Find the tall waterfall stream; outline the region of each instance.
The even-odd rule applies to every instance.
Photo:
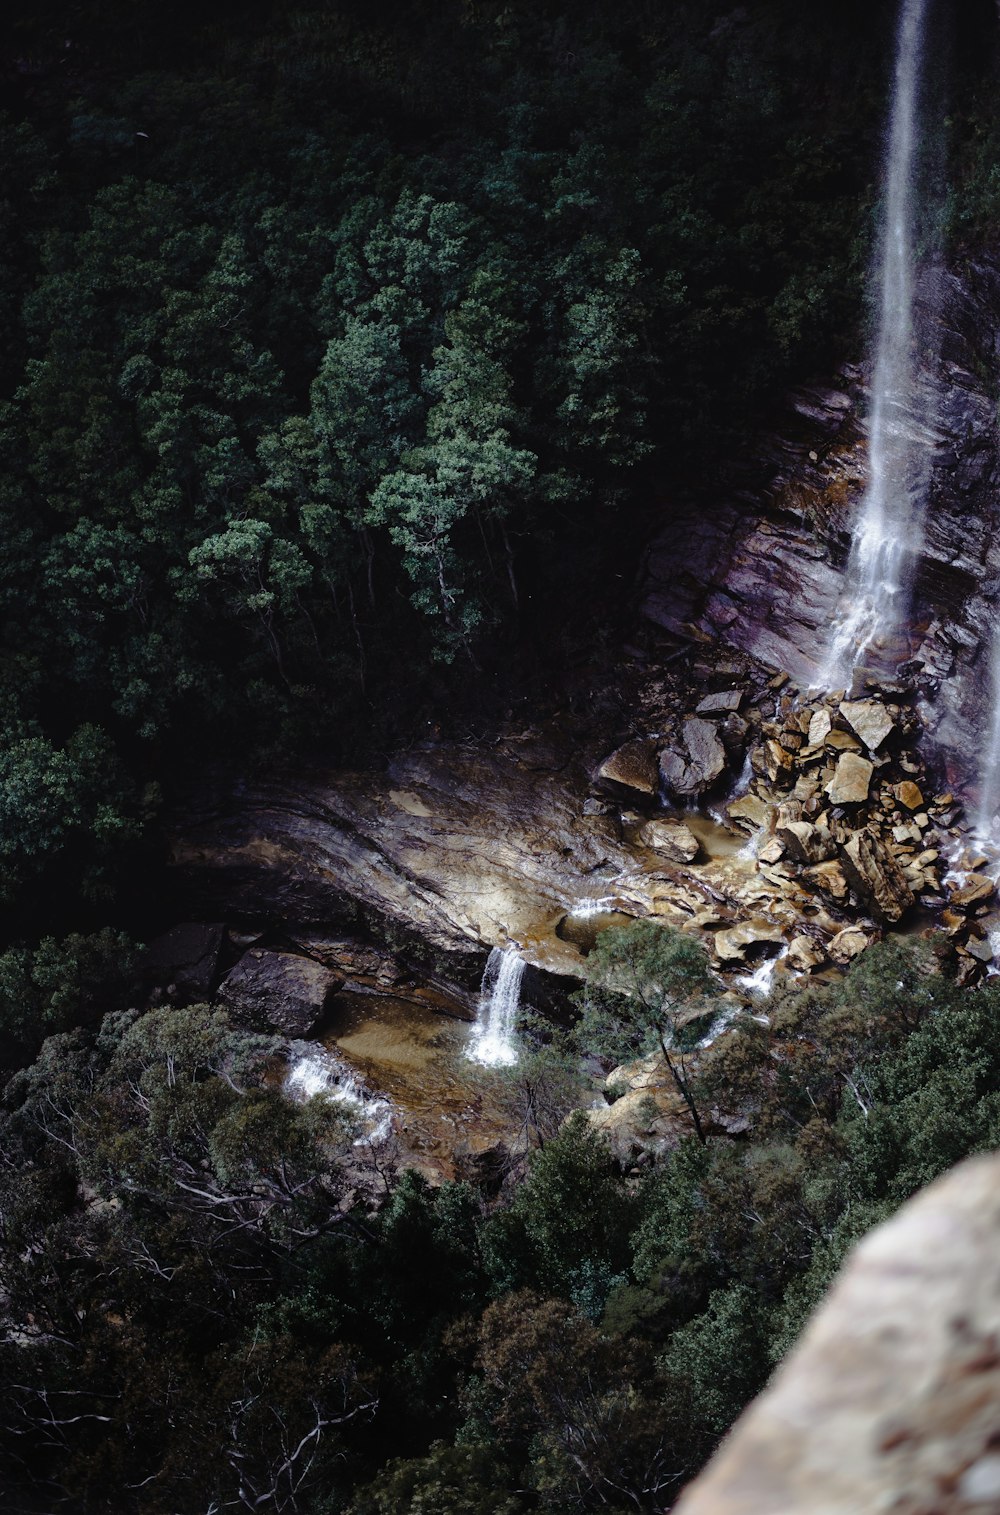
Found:
[[[903,0],[899,23],[887,152],[884,214],[878,275],[879,318],[869,420],[869,481],[854,531],[847,571],[847,601],[833,629],[822,680],[827,689],[850,683],[852,671],[865,653],[891,640],[906,615],[914,565],[921,542],[929,459],[926,438],[912,416],[918,403],[914,355],[914,299],[916,254],[917,154],[920,136],[920,100],[929,0]]]

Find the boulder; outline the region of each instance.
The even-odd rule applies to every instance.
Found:
[[[769,803],[755,794],[747,794],[731,801],[726,810],[729,821],[743,830],[752,832],[758,830],[767,820],[771,810]]]
[[[868,749],[874,753],[894,728],[894,722],[884,705],[874,700],[846,701],[839,706],[839,713]]]
[[[832,719],[829,711],[825,708],[820,708],[813,713],[810,720],[808,731],[808,748],[821,747],[825,742],[832,729]]]
[[[807,821],[800,820],[790,822],[783,826],[779,823],[776,832],[777,837],[783,842],[792,860],[804,864],[811,865],[827,861],[836,855],[836,844],[828,832]]]
[[[830,941],[828,949],[830,957],[836,962],[843,965],[853,960],[869,945],[869,937],[860,927],[848,927],[837,933]]]
[[[824,953],[812,939],[803,935],[794,938],[789,945],[787,956],[787,963],[794,970],[807,973],[822,966],[826,960]]]
[[[965,884],[951,894],[950,904],[964,910],[969,909],[990,899],[995,891],[995,882],[986,875],[972,874],[966,878]]]
[[[705,696],[698,704],[696,708],[696,715],[715,715],[724,716],[730,713],[739,711],[748,691],[744,688],[720,691]]]
[[[893,792],[898,803],[911,812],[920,811],[924,803],[922,792],[916,783],[911,780],[906,780],[894,786]]]
[[[219,996],[239,1022],[257,1030],[273,1031],[291,1038],[307,1037],[320,1021],[330,999],[343,983],[341,976],[325,965],[294,954],[255,948],[247,952],[231,970],[220,987]]]
[[[858,832],[841,848],[840,859],[846,879],[860,898],[867,901],[875,914],[886,923],[895,923],[916,900],[894,856],[873,832]]]
[[[763,943],[772,944],[782,947],[785,943],[785,936],[780,926],[761,918],[755,918],[718,931],[713,939],[717,955],[722,962],[739,962],[745,958],[748,948]]]
[[[673,861],[684,863],[693,861],[701,848],[698,840],[687,826],[681,820],[656,818],[645,823],[636,834],[641,844],[663,854]]]
[[[184,923],[155,938],[146,949],[144,960],[149,979],[154,983],[162,986],[173,985],[188,999],[203,999],[209,995],[214,985],[224,928],[219,924]]]
[[[803,880],[824,894],[836,904],[841,904],[847,900],[849,888],[844,872],[839,862],[832,860],[806,869],[801,876]]]
[[[866,759],[850,752],[846,752],[841,755],[833,778],[826,787],[826,792],[831,802],[836,805],[847,805],[862,804],[867,800],[873,771],[873,764]]]
[[[853,752],[857,753],[861,751],[861,744],[857,737],[851,732],[834,729],[829,732],[825,742],[825,747],[836,752]]]
[[[665,749],[660,753],[659,770],[663,785],[668,792],[682,798],[698,795],[713,785],[727,768],[727,756],[714,722],[696,717],[687,717],[682,724],[682,742]]]
[[[683,726],[684,742],[690,757],[691,764],[700,775],[702,787],[710,787],[726,770],[726,754],[715,726],[712,722],[696,717],[684,719]]]
[[[595,777],[597,781],[619,785],[646,795],[654,795],[658,792],[659,784],[656,743],[648,739],[635,739],[624,744],[602,761],[597,770]]]

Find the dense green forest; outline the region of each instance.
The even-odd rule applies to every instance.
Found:
[[[623,1173],[572,1106],[581,1052],[614,1055],[646,1045],[595,973],[576,1044],[543,1035],[505,1097],[535,1101],[534,1148],[501,1186],[476,1175],[433,1191],[412,1175],[381,1174],[382,1203],[353,1182],[353,1134],[328,1104],[290,1105],[267,1082],[274,1041],[236,1030],[212,1007],[135,1009],[137,944],[157,910],[163,808],[207,775],[242,773],[311,753],[342,760],[381,751],[455,710],[483,713],[499,688],[547,675],[621,617],[639,545],[671,497],[725,482],[791,382],[823,374],[860,348],[895,5],[580,0],[178,5],[41,3],[3,23],[0,253],[0,1054],[6,1082],[0,1135],[0,1500],[9,1511],[200,1513],[235,1508],[355,1515],[662,1510],[785,1350],[852,1239],[961,1154],[1000,1143],[1000,990],[964,992],[893,945],[872,949],[840,985],[788,996],[767,1033],[748,1024],[686,1081],[692,1106],[725,1102],[753,1117],[750,1141],[691,1140],[640,1175]],[[981,0],[941,29],[933,53],[948,107],[946,220],[931,230],[957,259],[989,241],[1000,216],[994,5]],[[706,989],[700,964],[687,963],[684,996]]]

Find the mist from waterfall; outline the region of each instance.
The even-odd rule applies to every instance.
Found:
[[[847,604],[836,620],[822,676],[825,688],[848,683],[858,660],[869,650],[894,637],[906,615],[914,564],[920,548],[929,463],[927,445],[912,425],[916,397],[914,312],[916,193],[916,159],[920,136],[919,109],[929,0],[902,0],[898,31],[886,163],[885,195],[878,276],[879,321],[869,417],[869,482],[855,526],[847,570]]]
[[[1000,805],[1000,622],[993,631],[990,653],[990,721],[986,744],[980,759],[980,784],[978,804],[974,822],[975,833],[981,842],[996,842],[1000,840],[994,830]]]
[[[495,948],[490,953],[482,979],[477,1022],[469,1049],[469,1058],[489,1066],[511,1066],[517,1062],[518,1056],[515,1034],[525,962],[512,946],[505,949]]]

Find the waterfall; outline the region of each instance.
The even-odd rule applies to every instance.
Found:
[[[385,1142],[392,1130],[392,1109],[387,1099],[371,1094],[361,1085],[351,1070],[341,1063],[320,1045],[301,1041],[289,1043],[289,1062],[284,1084],[286,1095],[298,1101],[305,1101],[319,1096],[344,1106],[360,1125],[362,1133],[355,1141],[354,1145]]]
[[[473,1060],[490,1066],[513,1065],[518,1059],[515,1035],[521,983],[526,963],[510,945],[507,949],[495,948],[490,953],[482,979],[477,1022],[468,1054]]]
[[[878,275],[879,320],[869,420],[869,481],[854,530],[847,571],[847,603],[836,620],[823,674],[823,685],[848,684],[859,659],[870,649],[893,638],[906,614],[914,564],[921,544],[928,461],[926,441],[914,434],[913,415],[916,397],[914,350],[915,162],[919,136],[918,112],[928,0],[901,0],[887,150],[885,194]]]
[[[990,657],[990,721],[987,745],[980,764],[980,791],[974,825],[976,835],[981,842],[996,841],[993,830],[997,813],[1000,808],[1000,624],[993,633]]]

